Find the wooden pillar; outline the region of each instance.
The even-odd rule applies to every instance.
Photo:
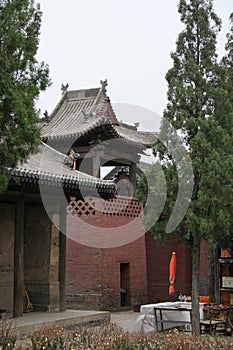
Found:
[[[13,316],[18,317],[23,315],[23,311],[24,285],[24,201],[17,201],[16,204],[15,230],[14,254],[14,303]]]
[[[92,160],[93,164],[93,173],[92,175],[97,178],[100,178],[100,171],[101,161],[98,153],[97,151],[92,159],[94,160]]]
[[[60,292],[60,311],[65,311],[66,309],[66,220],[67,214],[66,209],[66,205],[61,205],[59,213],[60,215],[60,222],[59,243],[60,252],[59,267],[59,272]]]
[[[135,195],[136,187],[136,164],[134,163],[133,162],[130,166],[130,171],[129,178],[131,183],[133,187],[133,195],[132,193],[133,197]]]
[[[102,162],[103,157],[104,159],[105,145],[101,144],[98,144],[94,146],[93,147],[89,152],[92,158],[92,168],[93,170],[92,175],[95,177],[100,178],[100,170]]]

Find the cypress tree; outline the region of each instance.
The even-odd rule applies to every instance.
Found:
[[[25,161],[30,154],[37,151],[37,148],[40,142],[40,131],[38,125],[38,114],[35,107],[35,103],[41,91],[45,90],[50,83],[48,66],[44,62],[38,63],[36,58],[39,42],[40,27],[42,14],[39,5],[32,0],[0,0],[0,193],[6,189],[10,176],[9,169],[14,167],[20,162]]]

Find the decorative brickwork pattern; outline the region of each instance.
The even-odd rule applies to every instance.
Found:
[[[105,215],[125,217],[135,218],[141,216],[143,211],[143,207],[141,203],[134,199],[126,199],[120,198],[102,201],[103,200],[94,199],[90,197],[87,201],[78,200],[76,201],[76,197],[71,197],[71,201],[67,207],[67,214],[82,216],[80,215],[95,215],[97,211],[101,212]]]
[[[123,199],[112,199],[110,200],[104,201],[103,210],[103,214],[106,215],[126,216],[129,217],[138,217],[142,215],[142,206],[139,202],[135,200]]]
[[[75,197],[72,197],[70,202],[68,206],[67,207],[67,212],[68,214],[81,216],[82,215],[95,215],[95,200],[94,200],[91,198],[87,201],[78,200],[77,202]]]

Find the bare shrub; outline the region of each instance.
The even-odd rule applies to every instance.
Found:
[[[189,333],[181,332],[177,330],[149,333],[151,334],[139,333],[129,333],[125,332],[116,324],[107,322],[97,326],[76,326],[68,329],[64,329],[60,327],[45,327],[30,334],[22,339],[20,338],[16,340],[16,334],[15,329],[10,321],[0,321],[0,350],[9,350],[13,349],[18,350],[95,350],[156,350],[224,350],[233,349],[233,341],[232,337],[224,336],[216,336],[204,335],[197,337],[193,336]]]
[[[17,338],[17,333],[16,328],[12,320],[7,319],[3,318],[5,319],[0,319],[0,349],[5,350],[10,350],[15,348],[15,346]]]

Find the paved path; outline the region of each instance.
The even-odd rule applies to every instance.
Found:
[[[137,326],[136,320],[139,315],[139,312],[127,311],[123,311],[119,312],[112,312],[111,315],[111,322],[118,324],[119,326],[123,328],[124,331],[132,333],[133,332],[140,332],[140,328],[138,324]]]
[[[25,334],[43,327],[48,326],[58,326],[65,327],[83,324],[92,324],[100,322],[105,320],[110,321],[111,312],[105,311],[73,310],[67,310],[63,312],[34,312],[23,314],[23,316],[18,318],[13,319],[13,322],[16,326],[19,334]]]
[[[63,327],[76,325],[81,324],[92,324],[99,321],[107,320],[117,324],[126,332],[140,332],[140,326],[136,322],[137,317],[139,316],[139,312],[128,311],[112,312],[96,311],[74,310],[68,310],[64,312],[56,312],[52,313],[46,312],[33,312],[26,314],[21,317],[14,319],[14,322],[18,330],[19,334],[24,334],[43,327],[50,325],[50,326],[57,325],[63,326]]]

